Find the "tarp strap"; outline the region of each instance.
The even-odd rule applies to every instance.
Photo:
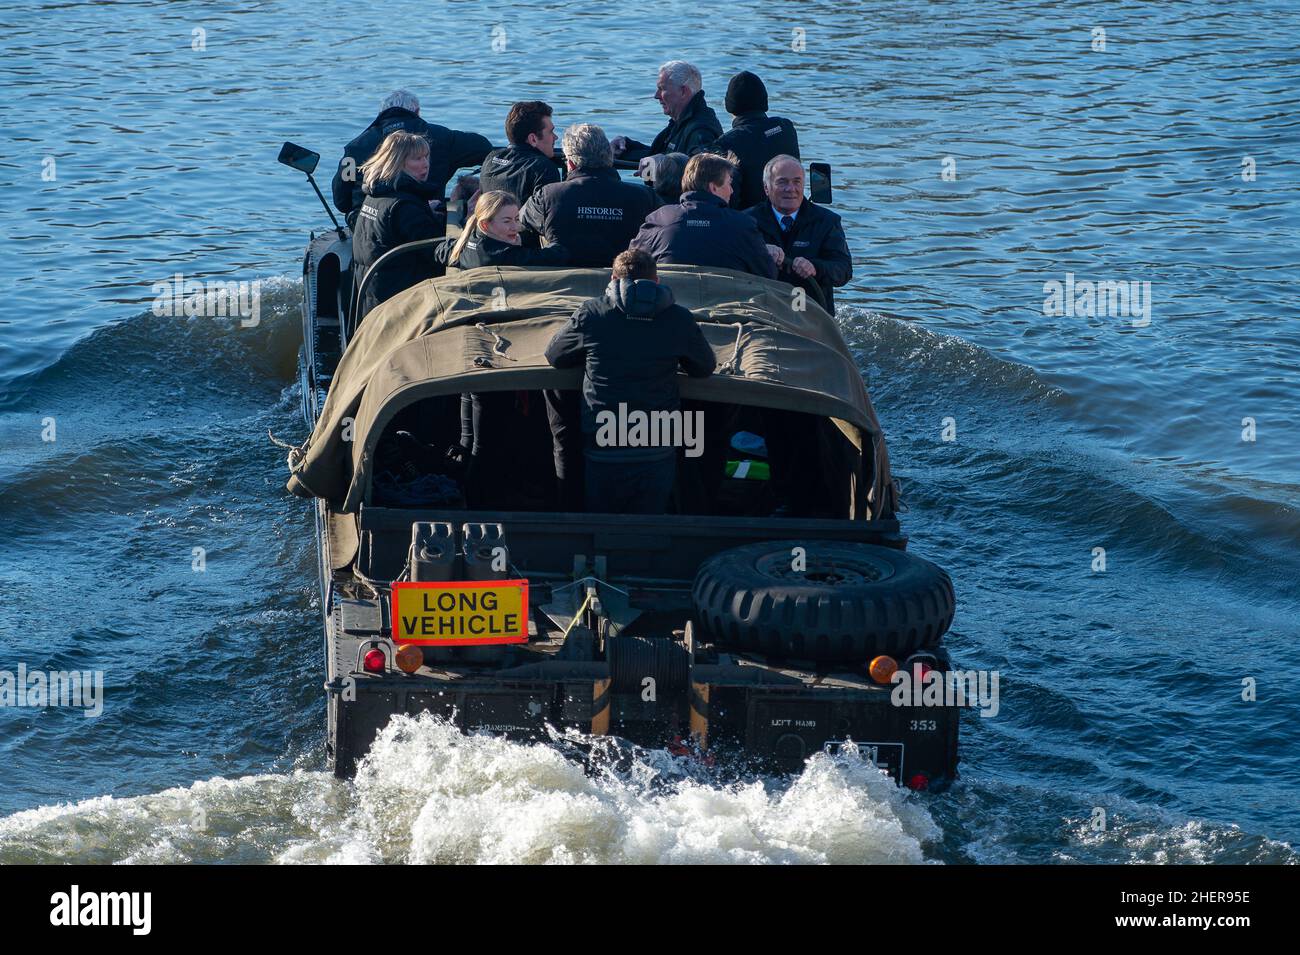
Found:
[[[493,350],[508,360],[515,361],[519,360],[506,354],[508,348],[508,344],[500,335],[483,323],[476,323],[476,328],[491,335],[494,340]]]
[[[735,323],[734,326],[737,330],[737,336],[731,359],[719,368],[719,373],[724,374],[736,374],[738,371],[738,358],[744,326],[743,323]]]

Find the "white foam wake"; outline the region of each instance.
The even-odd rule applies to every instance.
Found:
[[[206,781],[148,796],[118,799],[105,797],[22,812],[0,820],[0,862],[174,862],[202,861],[492,863],[915,863],[926,861],[922,846],[939,838],[940,831],[916,796],[898,788],[876,770],[850,757],[814,756],[795,778],[725,784],[685,771],[685,762],[661,753],[637,753],[613,770],[590,772],[549,744],[526,745],[488,736],[469,737],[426,714],[396,719],[381,735],[352,783],[341,783],[324,773],[306,771]]]

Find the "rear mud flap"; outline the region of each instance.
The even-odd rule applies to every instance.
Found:
[[[547,740],[547,725],[560,729],[570,728],[597,735],[608,732],[610,717],[609,680],[583,681],[532,681],[472,683],[458,683],[445,689],[395,687],[389,682],[371,687],[358,682],[354,699],[345,699],[339,694],[332,694],[329,700],[332,762],[336,776],[349,777],[355,773],[356,765],[394,715],[430,712],[466,732],[485,731],[524,743]]]

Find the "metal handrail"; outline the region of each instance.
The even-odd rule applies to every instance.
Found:
[[[365,316],[356,314],[363,299],[363,294],[372,278],[383,265],[397,256],[441,243],[445,241],[444,237],[437,238],[424,239],[402,244],[385,253],[371,265],[361,280],[355,287],[352,305],[350,309],[349,339]]]

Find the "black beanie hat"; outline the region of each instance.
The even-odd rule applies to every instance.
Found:
[[[762,81],[757,75],[747,71],[742,71],[731,78],[727,89],[724,106],[727,112],[733,115],[751,112],[766,112],[768,108],[768,93]]]

